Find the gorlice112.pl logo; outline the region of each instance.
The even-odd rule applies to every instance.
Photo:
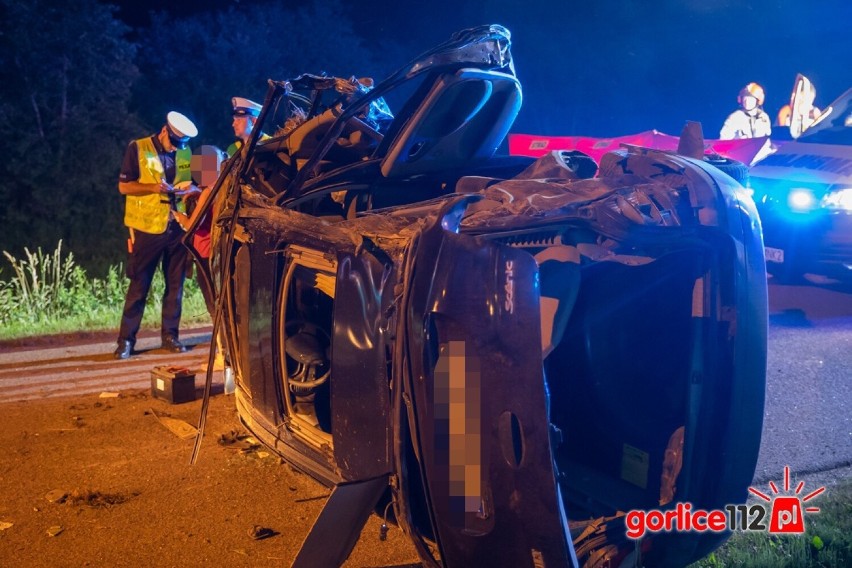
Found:
[[[819,507],[805,506],[804,504],[823,493],[827,489],[823,486],[801,497],[799,497],[805,485],[805,481],[800,481],[790,496],[790,475],[789,466],[784,467],[784,492],[789,495],[779,495],[779,490],[775,482],[770,481],[769,486],[774,494],[772,497],[752,487],[748,489],[755,496],[771,504],[771,511],[768,530],[772,534],[801,534],[805,532],[804,519],[804,513],[819,513]]]
[[[726,505],[724,509],[706,510],[693,507],[692,503],[679,502],[672,508],[665,510],[630,510],[625,516],[626,536],[631,539],[640,539],[650,533],[680,531],[713,532],[741,531],[746,532],[768,532],[772,534],[801,534],[805,532],[804,513],[818,513],[820,508],[804,505],[825,491],[825,486],[800,497],[805,481],[797,483],[795,491],[791,492],[789,465],[784,470],[784,491],[787,495],[781,495],[775,482],[768,483],[774,495],[772,497],[752,487],[748,489],[751,493],[770,504],[771,508],[760,502],[749,505]]]

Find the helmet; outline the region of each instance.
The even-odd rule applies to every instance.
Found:
[[[748,84],[739,92],[737,100],[739,104],[742,104],[743,97],[748,96],[756,97],[758,106],[763,106],[765,95],[763,87],[755,82],[752,82]]]

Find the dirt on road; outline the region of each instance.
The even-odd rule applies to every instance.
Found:
[[[218,394],[212,397],[204,440],[197,464],[189,465],[194,438],[182,438],[177,434],[198,424],[201,400],[175,406],[151,396],[150,389],[123,390],[118,397],[101,398],[99,393],[1,404],[0,412],[0,566],[38,567],[121,566],[289,566],[329,493],[327,489],[263,450],[239,425],[232,396]],[[385,541],[379,539],[381,519],[372,516],[346,566],[369,567],[416,566],[416,556],[399,529],[392,527]]]
[[[0,567],[145,566],[156,567],[289,566],[325,502],[328,490],[307,476],[296,472],[254,442],[238,421],[233,397],[222,394],[221,378],[216,379],[203,443],[197,464],[189,466],[193,439],[180,437],[166,425],[192,429],[199,421],[201,400],[175,405],[151,397],[150,378],[153,365],[178,364],[194,367],[206,358],[211,329],[188,330],[181,336],[192,350],[176,356],[160,349],[158,334],[150,332],[140,337],[137,354],[127,362],[112,359],[114,332],[34,338],[0,344]],[[773,287],[770,294],[770,319],[774,326],[764,438],[766,453],[758,466],[759,486],[777,478],[791,459],[807,466],[814,439],[827,444],[827,432],[849,432],[840,425],[849,413],[830,411],[848,404],[838,386],[844,377],[826,368],[849,361],[842,345],[819,345],[843,334],[852,311],[851,294],[810,287]],[[392,527],[385,542],[379,539],[381,519],[372,516],[346,566],[353,567],[416,567],[417,555],[400,530]],[[802,476],[808,487],[831,486],[852,475],[848,462],[848,437],[819,452],[846,466]],[[825,392],[822,406],[800,406],[800,393]],[[791,440],[791,431],[817,432],[808,438],[809,447]],[[776,400],[789,391],[792,404]],[[100,398],[101,392],[120,393],[118,397]],[[200,373],[195,383],[200,388],[203,382]],[[790,366],[800,370],[788,377]],[[808,356],[795,356],[798,348]],[[820,387],[803,390],[808,383]]]

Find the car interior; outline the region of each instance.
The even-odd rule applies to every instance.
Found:
[[[476,69],[458,69],[453,72],[435,73],[424,78],[415,94],[407,102],[384,135],[356,116],[341,121],[339,107],[334,106],[307,120],[287,134],[275,137],[258,145],[249,173],[253,188],[284,206],[332,220],[350,218],[362,211],[424,200],[449,192],[452,188],[447,182],[461,177],[460,170],[471,170],[484,165],[504,138],[520,109],[522,88],[515,77],[501,72]],[[505,163],[526,164],[530,160],[512,158]],[[329,145],[324,142],[332,130],[335,141]]]
[[[336,265],[310,250],[295,247],[290,253],[290,261],[281,289],[280,308],[281,327],[284,331],[281,360],[283,385],[281,390],[288,415],[297,427],[293,430],[318,447],[324,445],[332,446],[332,428],[330,394],[333,314],[336,279]]]

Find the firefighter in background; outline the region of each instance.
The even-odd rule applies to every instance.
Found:
[[[792,113],[790,104],[785,104],[779,111],[776,118],[775,126],[789,127],[791,122],[791,115]]]
[[[232,97],[233,115],[232,127],[237,140],[227,148],[227,154],[230,158],[239,151],[248,140],[252,133],[256,122],[262,109],[262,105],[248,99],[240,97]],[[262,133],[260,136],[261,141],[269,139],[268,135]]]
[[[162,303],[161,326],[162,347],[171,352],[184,352],[187,348],[179,341],[179,328],[181,316],[183,289],[188,253],[182,242],[183,230],[175,219],[175,212],[185,211],[184,196],[199,191],[191,182],[191,150],[187,147],[189,140],[199,134],[192,120],[177,112],[169,112],[165,124],[157,134],[133,141],[127,147],[122,165],[118,186],[120,193],[127,198],[124,221],[129,230],[127,275],[130,281],[126,296],[114,358],[126,359],[131,356],[142,320],[146,301],[157,267],[161,265],[165,280],[165,290]]]
[[[752,82],[747,85],[740,91],[737,100],[741,107],[728,116],[720,132],[720,139],[730,139],[768,137],[771,133],[771,119],[763,109],[765,95],[764,90],[759,84]]]

